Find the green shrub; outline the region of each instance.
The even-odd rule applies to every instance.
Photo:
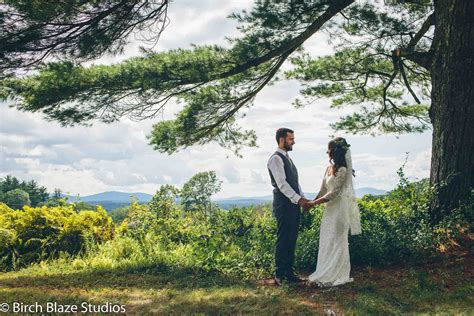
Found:
[[[206,270],[214,270],[243,277],[269,277],[273,270],[276,233],[276,221],[273,216],[270,204],[244,208],[235,208],[228,210],[217,210],[208,216],[203,216],[201,212],[193,213],[185,212],[178,207],[167,206],[167,211],[157,210],[158,204],[143,205],[133,204],[122,228],[122,235],[137,240],[141,246],[140,253],[147,253],[150,247],[149,238],[153,237],[154,242],[153,247],[161,250],[153,254],[156,260],[172,260]],[[405,182],[389,194],[380,197],[366,196],[358,201],[361,212],[362,234],[349,237],[351,260],[352,265],[385,265],[403,262],[408,260],[415,261],[442,254],[439,251],[441,245],[454,236],[455,227],[459,228],[462,216],[451,221],[449,230],[447,226],[431,228],[428,223],[428,190],[426,185]],[[320,228],[324,207],[320,206],[302,214],[296,254],[296,268],[301,271],[313,271],[316,265]]]
[[[18,188],[2,193],[2,200],[6,204],[13,209],[20,209],[24,206],[26,205],[30,206],[31,204],[30,198],[28,192]]]
[[[100,269],[123,267],[139,269],[164,263],[169,267],[183,267],[196,268],[200,271],[215,271],[246,278],[269,277],[273,270],[276,233],[276,223],[270,204],[226,210],[216,210],[210,214],[186,212],[168,198],[157,195],[153,203],[144,206],[134,202],[128,207],[127,215],[114,234],[112,219],[100,208],[96,211],[83,211],[76,213],[71,206],[34,208],[26,207],[22,210],[15,211],[0,203],[0,263],[3,268],[19,267],[46,258],[55,258],[55,253],[63,251],[74,256],[80,254],[74,261],[76,267],[91,266]],[[418,261],[443,255],[448,252],[449,247],[460,245],[470,229],[469,215],[473,203],[461,207],[436,227],[429,227],[427,209],[429,194],[427,183],[413,183],[402,181],[397,188],[385,196],[366,196],[358,201],[361,214],[362,234],[348,237],[352,265],[386,265],[409,261]],[[320,228],[324,207],[320,206],[302,214],[296,253],[296,269],[305,272],[315,271],[317,257]]]
[[[81,211],[77,214],[71,205],[49,208],[45,206],[34,208],[25,206],[20,210],[13,210],[2,203],[0,207],[0,269],[5,270],[20,268],[32,263],[49,258],[56,257],[62,252],[74,255],[84,250],[88,243],[94,243],[112,239],[114,234],[114,226],[111,219],[107,214],[105,210],[99,207],[94,211]]]

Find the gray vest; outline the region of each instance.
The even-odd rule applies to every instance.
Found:
[[[297,168],[291,163],[287,157],[279,152],[275,152],[274,155],[276,154],[282,158],[284,165],[284,170],[287,182],[292,188],[296,193],[300,194],[298,182],[298,175]],[[271,180],[271,183],[274,188],[273,193],[274,200],[274,204],[283,204],[281,203],[287,204],[294,205],[279,189],[270,170],[269,171],[270,176]]]

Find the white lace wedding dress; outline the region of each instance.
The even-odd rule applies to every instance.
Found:
[[[352,164],[349,149],[346,154],[346,160],[348,167],[340,167],[335,176],[325,174],[318,198],[323,196],[329,200],[326,205],[322,220],[320,231],[319,248],[316,270],[308,277],[308,281],[323,287],[328,287],[340,285],[354,281],[350,276],[350,262],[348,238],[349,230],[353,235],[361,233],[360,218],[352,182]]]

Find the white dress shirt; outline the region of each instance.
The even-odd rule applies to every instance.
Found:
[[[298,182],[298,186],[300,194],[296,193],[295,191],[289,184],[286,180],[286,177],[284,169],[284,163],[281,157],[275,154],[270,157],[267,166],[271,173],[280,191],[288,198],[289,198],[292,203],[297,204],[300,199],[305,197]],[[277,152],[278,152],[286,156],[289,160],[292,165],[293,163],[289,157],[288,153],[278,147]]]

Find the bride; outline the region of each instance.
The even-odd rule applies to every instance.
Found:
[[[310,202],[312,206],[325,203],[326,205],[321,224],[317,265],[316,269],[308,278],[309,284],[316,284],[322,287],[328,287],[340,285],[354,281],[350,276],[350,263],[348,237],[349,230],[352,235],[361,233],[360,217],[353,186],[352,177],[355,175],[352,166],[351,154],[349,148],[350,146],[344,138],[338,137],[329,142],[327,153],[330,159],[330,164],[327,168],[323,179],[320,191],[314,200]]]

